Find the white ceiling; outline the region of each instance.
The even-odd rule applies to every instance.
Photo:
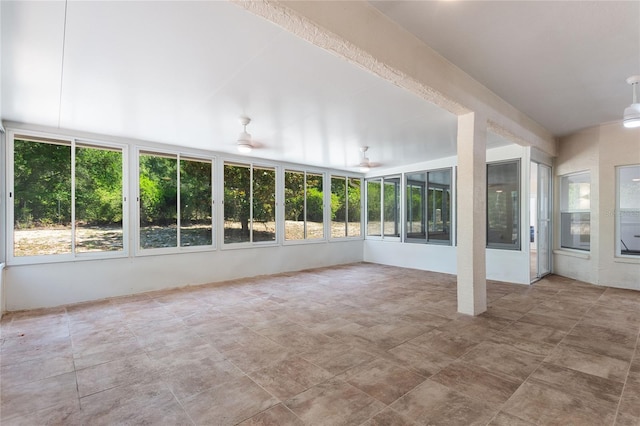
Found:
[[[625,81],[628,76],[640,74],[640,1],[604,1],[371,1],[372,5],[522,112],[532,118],[556,136],[561,136],[602,123],[621,120],[623,111],[632,101],[631,88]]]
[[[244,113],[254,119],[247,129],[263,147],[250,156],[343,169],[354,169],[360,158],[359,146],[370,145],[369,158],[390,167],[455,155],[456,117],[412,94],[298,38],[231,3],[214,1],[188,2],[149,1],[137,2],[67,2],[62,2],[16,2],[0,1],[2,23],[2,119],[235,153],[235,138],[242,129],[236,118]],[[618,58],[618,62],[579,73],[567,80],[562,70],[577,71],[572,63],[585,55],[541,56],[548,37],[559,33],[551,29],[518,36],[526,23],[506,19],[519,16],[507,2],[500,2],[508,13],[493,5],[485,9],[463,1],[458,8],[469,8],[483,25],[468,26],[469,33],[454,25],[457,18],[438,9],[441,2],[395,2],[375,5],[423,38],[446,57],[450,49],[460,58],[448,58],[556,134],[618,118],[631,98],[624,77],[636,71],[620,70],[633,54]],[[589,120],[572,117],[563,107],[588,95],[589,101],[579,105]],[[489,40],[498,40],[530,41],[519,49],[530,52],[514,56],[518,43],[499,55],[495,50],[505,49],[506,41],[493,47]],[[608,34],[623,45],[630,44],[628,22],[618,22],[620,33]],[[505,70],[518,67],[537,78],[515,79]],[[429,35],[440,19],[453,25]],[[565,41],[582,53],[582,38]],[[596,58],[603,59],[602,44],[591,50]],[[490,147],[507,143],[491,134]],[[619,17],[614,11],[604,14],[606,21]],[[568,28],[575,28],[571,20],[561,23]],[[577,81],[565,88],[564,83],[571,78]],[[492,21],[492,15],[499,12],[502,18]],[[421,19],[408,22],[409,14]],[[472,53],[486,47],[486,54]],[[536,9],[527,3],[522,10]],[[546,41],[538,48],[535,40]],[[470,21],[470,12],[462,13]],[[534,19],[544,19],[540,12]]]

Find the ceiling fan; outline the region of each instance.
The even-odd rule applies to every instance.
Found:
[[[251,118],[244,116],[240,116],[239,119],[240,124],[243,126],[243,131],[240,133],[236,142],[236,146],[238,151],[243,154],[248,154],[254,149],[261,148],[264,146],[256,141],[252,139],[252,134],[248,133],[246,129],[247,125],[251,122]]]
[[[360,150],[362,154],[362,158],[358,166],[361,172],[364,173],[368,172],[371,168],[376,167],[377,167],[381,164],[375,163],[370,161],[366,154],[369,148],[368,146],[361,146]]]

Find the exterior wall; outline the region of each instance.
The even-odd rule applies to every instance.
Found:
[[[554,273],[595,284],[640,290],[640,259],[621,258],[615,255],[616,194],[616,166],[635,164],[640,164],[640,129],[626,129],[619,123],[611,123],[588,129],[561,139],[559,144],[555,173],[555,202],[554,215],[555,223],[554,258]],[[560,249],[559,232],[559,176],[580,171],[589,171],[591,175],[591,249],[589,253]]]
[[[598,284],[608,286],[630,288],[640,290],[640,256],[635,259],[616,257],[616,234],[615,230],[616,224],[617,203],[616,198],[616,166],[640,164],[640,129],[627,129],[618,123],[601,126],[599,146],[599,203],[597,207],[599,222],[599,255],[597,259],[598,279]]]

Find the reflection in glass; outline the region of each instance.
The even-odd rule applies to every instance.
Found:
[[[139,164],[140,172],[139,176],[140,206],[140,247],[143,249],[169,247],[177,247],[177,156],[149,153],[141,153],[139,157]]]
[[[117,149],[77,145],[75,160],[75,236],[76,252],[120,251],[123,249],[122,157],[122,151]]]
[[[346,177],[340,177],[332,176],[331,179],[331,238],[344,238],[347,234],[347,206],[348,202],[347,193],[347,181]]]
[[[432,171],[428,172],[428,189],[427,206],[428,228],[428,241],[450,242],[450,232],[451,224],[450,220],[451,212],[451,169],[446,170]]]
[[[250,178],[251,172],[248,165],[229,164],[225,163],[224,168],[224,243],[227,244],[245,242],[250,242],[249,222],[250,218],[250,200],[251,182]]]
[[[252,226],[252,242],[269,241],[275,241],[276,237],[275,200],[275,179],[276,173],[274,168],[263,168],[253,167],[253,187]]]
[[[51,143],[17,139],[14,142],[14,243],[13,252],[15,257],[38,255],[47,255],[71,253],[72,249],[71,218],[71,145],[63,141]]]
[[[367,180],[367,236],[382,236],[381,219],[381,179],[373,179],[371,180]]]
[[[400,177],[395,178],[386,178],[383,180],[384,184],[383,194],[384,202],[384,210],[383,214],[384,228],[383,232],[385,236],[392,236],[396,237],[401,235],[399,230],[400,224],[399,220],[400,212]]]
[[[578,173],[561,177],[560,186],[560,222],[561,228],[560,237],[561,247],[587,251],[590,250],[590,173]]]
[[[618,195],[619,205],[619,222],[620,254],[625,255],[640,256],[640,165],[621,167],[618,170],[619,193]]]
[[[305,239],[304,213],[305,197],[305,185],[303,172],[285,171],[285,240],[301,240]]]
[[[424,214],[425,210],[425,173],[407,174],[406,191],[406,207],[407,211],[406,234],[407,239],[426,239],[426,234]]]
[[[180,158],[180,247],[212,245],[212,161]]]
[[[347,178],[348,203],[347,208],[347,237],[357,237],[361,236],[361,184],[362,180],[358,178]]]
[[[324,206],[323,191],[323,176],[320,174],[312,174],[308,173],[306,176],[306,216],[305,231],[307,239],[320,239],[324,238],[323,206]]]
[[[510,162],[487,164],[487,246],[494,248],[504,248],[519,249],[519,162]]]

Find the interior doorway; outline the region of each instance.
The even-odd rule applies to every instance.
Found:
[[[529,237],[530,251],[530,277],[532,283],[551,272],[551,167],[535,162],[531,162],[530,173],[530,228]]]

